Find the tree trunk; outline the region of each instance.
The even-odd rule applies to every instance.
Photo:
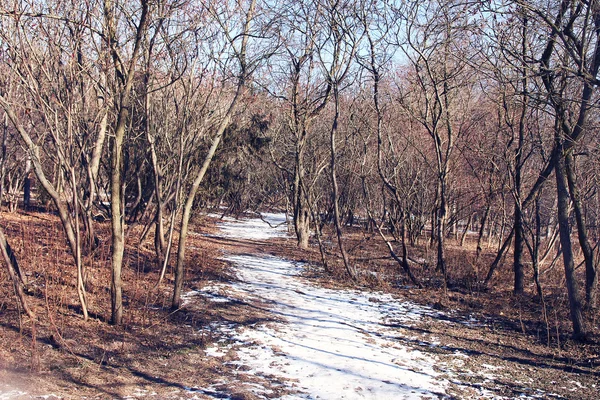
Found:
[[[110,180],[111,202],[111,229],[112,233],[111,268],[112,273],[111,282],[111,323],[115,325],[121,325],[123,315],[122,292],[122,282],[121,275],[125,242],[125,218],[123,184],[123,149],[126,129],[129,118],[129,109],[131,102],[131,93],[138,59],[143,39],[147,29],[149,9],[149,1],[141,0],[141,9],[139,22],[137,26],[135,39],[132,44],[132,55],[126,66],[122,62],[122,58],[119,52],[117,34],[117,21],[113,14],[114,9],[112,0],[103,0],[106,37],[119,84],[117,88],[117,118],[111,152],[111,169]]]
[[[566,174],[577,226],[579,243],[583,253],[585,262],[586,282],[585,292],[586,294],[586,308],[592,310],[596,309],[597,303],[597,289],[598,279],[596,267],[594,260],[594,253],[589,242],[586,224],[585,224],[579,192],[576,181],[574,161],[570,150],[565,157]]]
[[[191,217],[191,213],[197,191],[209,167],[215,153],[222,138],[223,134],[229,123],[231,115],[226,116],[213,139],[211,146],[204,160],[203,164],[194,181],[186,200],[183,212],[180,228],[180,232],[177,262],[175,273],[174,292],[172,302],[172,309],[177,309],[181,307],[181,293],[183,288],[184,276],[185,249],[188,233],[189,221]]]
[[[124,200],[122,190],[123,146],[125,134],[126,122],[129,116],[128,110],[123,104],[119,113],[113,141],[111,149],[111,178],[110,182],[111,198],[111,231],[112,235],[111,268],[112,273],[111,280],[111,323],[119,326],[122,322],[123,311],[122,298],[122,282],[121,275],[125,242]]]
[[[436,222],[437,238],[437,262],[436,269],[442,273],[443,277],[444,288],[446,288],[448,283],[447,268],[445,260],[445,236],[444,232],[445,228],[447,207],[446,200],[445,178],[441,177],[442,180],[439,184],[440,187],[439,194],[440,203],[436,214],[437,218]]]
[[[574,261],[570,232],[569,215],[569,206],[570,198],[568,190],[568,184],[565,172],[565,160],[561,157],[558,161],[555,169],[557,188],[557,203],[560,241],[563,255],[563,259],[568,296],[569,300],[570,312],[573,328],[573,335],[576,340],[584,340],[586,335],[581,309],[581,304],[577,281],[575,276]]]
[[[26,161],[25,176],[23,186],[23,208],[27,211],[30,207],[31,193],[31,160],[29,157]]]
[[[322,236],[321,227],[319,223],[315,223],[315,232],[321,257],[321,261],[326,272],[330,272],[330,269],[326,259],[325,249],[324,244],[322,240]],[[302,185],[301,189],[306,201],[307,206],[308,205],[313,221],[317,221],[317,216],[308,192],[304,186]],[[287,220],[287,214],[286,217]]]
[[[310,217],[309,210],[306,203],[306,196],[303,195],[303,188],[307,189],[305,183],[303,159],[304,155],[303,147],[305,147],[302,140],[298,145],[297,143],[294,185],[294,216],[293,220],[298,246],[303,249],[309,249],[310,225]],[[315,225],[319,223],[319,221],[314,221]]]
[[[3,121],[2,136],[2,142],[0,148],[0,210],[3,203],[5,191],[5,185],[4,187],[6,168],[7,147],[8,137],[8,125],[9,121],[8,114],[4,113]]]
[[[524,291],[524,266],[522,261],[524,246],[524,241],[523,220],[522,211],[517,201],[515,201],[514,224],[514,247],[513,258],[514,284],[513,293],[516,295],[521,295]]]
[[[521,78],[522,102],[519,118],[517,146],[515,150],[514,191],[514,248],[513,257],[514,285],[513,294],[518,295],[523,294],[524,288],[524,268],[523,264],[524,236],[523,215],[521,202],[522,180],[523,156],[526,125],[527,107],[529,98],[528,93],[528,75],[530,72],[528,68],[524,66],[520,69]],[[522,26],[521,56],[525,59],[528,47],[527,44],[528,18],[524,14],[522,21]]]
[[[489,203],[486,203],[486,208],[485,208],[483,216],[481,217],[477,243],[476,250],[476,263],[482,251],[482,242],[485,231],[485,225],[486,225],[490,209],[490,207]]]
[[[533,278],[536,285],[537,292],[544,309],[543,310],[545,315],[545,308],[543,292],[541,283],[539,279],[539,252],[541,240],[541,227],[540,206],[540,202],[538,197],[535,202],[535,229],[533,245],[531,255],[532,259],[533,273]]]
[[[15,257],[7,241],[1,228],[0,229],[0,251],[1,251],[6,264],[8,273],[12,281],[18,299],[26,313],[32,320],[35,320],[36,316],[32,309],[29,306],[26,300],[23,288],[23,281],[20,277],[20,271]]]
[[[470,214],[468,218],[467,222],[462,233],[460,241],[460,246],[463,247],[464,247],[467,235],[472,223],[473,218],[473,214]]]
[[[82,258],[82,250],[80,226],[79,222],[80,218],[80,211],[79,202],[77,196],[77,189],[75,169],[72,166],[70,173],[72,191],[73,213],[75,233],[75,239],[76,243],[75,250],[76,250],[75,255],[77,270],[77,291],[81,306],[85,322],[89,318],[87,306],[86,292],[84,282],[85,271]]]
[[[338,127],[339,111],[339,104],[338,89],[336,85],[334,89],[334,97],[335,109],[334,118],[330,134],[330,149],[331,153],[330,166],[330,174],[332,185],[332,196],[334,215],[334,221],[339,249],[348,275],[354,280],[356,279],[356,273],[355,268],[351,264],[343,242],[343,236],[341,226],[339,206],[339,191],[336,173],[336,135]]]
[[[58,191],[47,178],[44,172],[41,161],[39,147],[36,145],[20,123],[9,103],[0,95],[0,104],[4,109],[27,148],[33,167],[37,179],[52,199],[57,210],[76,266],[78,271],[82,271],[80,251],[80,244],[75,231],[75,225],[79,225],[78,216],[74,220],[69,211],[67,204],[64,203]],[[87,308],[85,302],[85,296],[80,296],[81,305],[85,320],[87,318]],[[73,186],[72,191],[78,190]],[[62,174],[57,175],[62,176]]]
[[[189,222],[193,204],[199,187],[210,165],[214,155],[220,143],[224,133],[230,124],[245,86],[248,72],[246,61],[246,54],[250,25],[253,18],[256,4],[256,0],[252,0],[246,15],[245,26],[244,24],[242,42],[240,50],[236,52],[240,68],[236,90],[234,96],[217,128],[210,147],[191,187],[185,203],[181,221],[177,260],[175,272],[174,287],[173,296],[171,304],[171,309],[176,310],[181,307],[181,295],[183,288],[184,274],[185,251]]]
[[[507,249],[512,241],[514,234],[514,230],[511,230],[508,237],[505,240],[497,254],[494,260],[490,266],[486,277],[484,281],[484,286],[488,286],[492,278],[494,273],[503,257],[504,254]]]

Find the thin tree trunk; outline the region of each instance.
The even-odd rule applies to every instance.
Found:
[[[514,242],[513,261],[514,281],[513,294],[518,295],[523,294],[524,288],[524,267],[523,263],[524,239],[523,215],[521,201],[523,157],[523,151],[526,127],[526,123],[527,107],[529,98],[528,91],[528,75],[530,72],[527,67],[520,68],[522,92],[522,102],[519,119],[517,148],[515,149],[514,194]],[[521,56],[525,59],[527,52],[527,32],[528,18],[524,15],[522,21],[522,29]]]
[[[513,229],[514,235],[513,264],[514,278],[514,283],[513,292],[515,295],[519,295],[523,294],[524,288],[524,266],[522,261],[524,246],[524,241],[523,220],[522,211],[517,201],[515,201],[514,225]]]
[[[99,172],[100,162],[106,140],[108,124],[108,113],[105,109],[101,120],[97,138],[94,144],[91,161],[87,165],[87,171],[89,183],[88,192],[89,190],[89,198],[83,203],[84,210],[83,211],[85,215],[83,219],[86,233],[86,244],[88,251],[93,251],[97,244],[98,240],[95,234],[94,223],[94,218],[92,213],[97,195],[97,184]]]
[[[111,269],[112,273],[111,278],[111,323],[119,326],[122,322],[123,311],[122,298],[122,280],[121,276],[125,243],[124,198],[122,190],[123,172],[123,148],[126,124],[128,117],[128,110],[125,106],[121,106],[118,117],[111,153],[112,157],[110,186],[111,192],[111,220],[112,234]]]
[[[185,141],[184,139],[183,128],[180,134],[177,178],[175,192],[175,206],[172,211],[170,221],[168,239],[167,245],[159,278],[156,287],[158,287],[162,281],[165,275],[172,248],[176,215],[178,214],[181,192],[181,188],[183,177],[183,169],[184,147]]]
[[[393,195],[398,207],[402,208],[401,238],[402,242],[402,260],[397,256],[390,241],[385,236],[382,230],[373,217],[367,201],[367,210],[369,217],[370,224],[376,228],[380,236],[385,242],[392,257],[404,270],[414,284],[421,288],[421,284],[412,272],[408,263],[408,250],[406,244],[405,213],[397,188],[385,175],[383,169],[383,148],[382,150],[383,138],[382,131],[383,115],[379,101],[379,90],[380,76],[376,59],[375,43],[372,38],[367,27],[365,25],[367,39],[369,43],[370,53],[370,71],[373,77],[373,102],[377,117],[377,125],[376,129],[377,135],[377,167],[379,175],[385,185],[382,187],[383,207],[383,214],[385,219],[386,208],[385,201],[385,189],[389,190]],[[364,176],[362,180],[363,192],[367,200],[369,196]]]
[[[558,209],[558,216],[560,237],[568,296],[569,300],[570,312],[573,328],[573,335],[576,340],[584,340],[586,335],[581,309],[581,304],[577,281],[575,276],[574,265],[574,259],[570,234],[569,213],[569,208],[570,198],[568,190],[568,184],[565,172],[565,163],[563,158],[561,157],[558,162],[555,169],[557,187]]]
[[[582,210],[582,206],[578,188],[577,187],[573,157],[570,151],[565,158],[566,176],[568,180],[568,185],[572,202],[577,226],[579,243],[583,253],[585,262],[586,282],[585,292],[586,294],[586,308],[592,310],[596,308],[597,304],[597,291],[598,279],[596,267],[594,260],[594,253],[590,244]]]
[[[2,142],[0,148],[1,149],[0,156],[0,210],[3,203],[5,192],[5,185],[4,187],[6,168],[7,146],[8,138],[9,122],[9,118],[8,113],[5,112],[3,117],[2,138]],[[11,92],[10,84],[6,91]]]
[[[429,241],[428,242],[430,247],[432,247],[435,242],[436,238],[437,226],[437,209],[434,208],[431,212],[430,217],[430,222],[431,228]],[[437,201],[437,197],[438,195],[436,193],[436,203]]]
[[[36,316],[32,309],[28,306],[24,292],[22,279],[19,278],[20,274],[17,262],[1,228],[0,229],[0,251],[1,251],[6,264],[8,273],[13,283],[17,297],[26,313],[32,320],[35,320]]]
[[[142,0],[140,18],[136,31],[136,36],[132,46],[131,58],[127,66],[123,65],[122,60],[117,47],[119,42],[117,38],[117,22],[113,14],[113,2],[109,0],[103,0],[106,35],[115,71],[120,81],[117,107],[117,118],[111,152],[111,169],[110,180],[111,202],[111,229],[112,233],[111,264],[112,275],[111,280],[111,323],[115,325],[121,325],[123,315],[122,292],[122,280],[121,275],[125,242],[125,218],[123,184],[123,151],[126,128],[129,117],[129,108],[131,101],[131,93],[142,40],[146,32],[149,12],[149,4],[148,0]]]
[[[175,272],[174,289],[171,308],[174,310],[181,308],[181,293],[183,289],[184,275],[185,250],[188,233],[189,222],[192,209],[198,189],[208,169],[216,151],[221,141],[225,129],[229,126],[235,106],[241,90],[240,85],[236,94],[212,141],[211,146],[195,179],[189,192],[184,207],[180,227],[180,231],[176,269]]]
[[[175,271],[174,288],[171,307],[174,311],[181,307],[181,295],[183,288],[184,274],[185,251],[189,222],[193,204],[199,187],[209,167],[213,157],[221,141],[223,135],[230,123],[232,119],[245,86],[248,72],[246,61],[246,54],[250,25],[253,18],[256,4],[256,0],[252,0],[246,15],[245,25],[243,31],[243,37],[241,47],[237,56],[240,67],[240,73],[235,94],[225,114],[218,127],[208,152],[205,157],[202,165],[189,191],[183,211],[180,228],[180,234],[178,248],[177,262]]]
[[[302,141],[297,145],[296,156],[294,186],[294,195],[295,199],[294,204],[294,219],[293,217],[295,231],[296,233],[298,246],[303,249],[309,249],[310,225],[310,217],[308,208],[306,203],[306,199],[302,192],[303,192],[302,188],[306,187],[305,182],[303,160],[304,154]],[[313,222],[317,224],[318,220]]]
[[[536,285],[538,296],[539,296],[543,306],[544,313],[545,315],[545,306],[543,293],[542,286],[539,279],[539,252],[541,240],[541,228],[540,205],[539,197],[535,202],[535,226],[534,241],[531,255],[532,259],[533,273],[533,278]]]
[[[540,300],[542,312],[546,326],[547,342],[549,346],[550,340],[550,332],[547,313],[547,309],[543,292],[543,289],[539,277],[540,254],[541,238],[541,228],[540,205],[539,196],[535,200],[535,230],[533,234],[533,243],[531,246],[527,240],[525,240],[531,255],[533,272],[533,279],[536,286],[537,293]]]
[[[467,222],[461,236],[460,242],[460,246],[463,247],[464,247],[467,235],[472,223],[473,218],[473,214],[470,214],[468,218]]]
[[[23,209],[28,210],[30,206],[31,196],[31,160],[29,157],[26,161],[25,174],[23,185]]]
[[[331,153],[330,166],[330,176],[332,184],[332,196],[334,216],[334,221],[339,249],[348,275],[354,280],[356,279],[356,273],[355,269],[351,264],[343,242],[343,236],[341,227],[339,205],[339,191],[336,172],[336,135],[338,127],[339,111],[339,104],[338,89],[336,85],[334,89],[334,99],[335,109],[334,118],[330,134],[330,149]]]
[[[446,196],[445,183],[443,180],[439,182],[440,188],[440,203],[436,214],[437,218],[436,222],[437,240],[437,264],[436,269],[442,273],[443,277],[444,288],[446,288],[448,283],[447,268],[445,260],[445,237],[444,233],[446,220]]]
[[[58,191],[47,178],[43,169],[40,156],[40,149],[33,141],[22,125],[19,123],[18,119],[9,103],[0,95],[0,104],[4,109],[26,146],[33,165],[33,169],[37,179],[51,198],[57,210],[77,269],[81,271],[81,245],[77,238],[74,226],[79,224],[78,219],[73,219],[70,214],[67,205],[62,201],[61,196]],[[82,303],[82,310],[86,309],[85,303]],[[75,186],[71,190],[76,191]],[[76,195],[72,198],[76,199]],[[62,176],[62,174],[57,175]]]
[[[85,272],[82,257],[81,235],[79,222],[80,214],[79,202],[77,197],[75,169],[72,166],[71,171],[71,181],[73,200],[73,207],[75,226],[76,254],[75,254],[77,269],[77,291],[82,310],[84,321],[88,320],[88,314],[86,294],[84,279]]]
[[[325,270],[325,271],[329,271],[329,267],[326,258],[324,245],[322,239],[322,235],[321,228],[319,223],[315,223],[315,231],[321,258],[321,261]],[[312,204],[313,204],[310,199],[309,194],[303,184],[301,188],[304,195],[310,211],[313,221],[317,221],[317,215]]]
[[[514,234],[514,230],[511,229],[511,231],[498,252],[494,260],[490,266],[486,277],[484,281],[484,286],[488,286],[492,278],[494,273],[503,257],[505,252],[509,246],[512,241]]]
[[[482,242],[485,231],[485,226],[487,222],[490,209],[490,207],[489,203],[486,203],[486,209],[485,207],[484,213],[481,219],[480,224],[476,249],[476,263],[482,251]]]

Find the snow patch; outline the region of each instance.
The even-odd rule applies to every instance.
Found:
[[[482,363],[483,371],[475,372],[463,369],[470,358],[468,354],[442,346],[437,338],[400,334],[411,330],[418,321],[429,318],[470,327],[483,327],[487,323],[472,316],[464,318],[398,299],[388,294],[364,290],[335,290],[314,286],[300,276],[303,265],[271,255],[226,255],[222,258],[233,265],[238,281],[207,286],[197,293],[212,302],[244,301],[252,306],[263,307],[266,303],[277,321],[241,328],[225,323],[215,323],[203,329],[221,337],[216,346],[205,349],[206,353],[215,357],[223,357],[234,348],[239,359],[228,363],[237,367],[236,374],[265,378],[274,388],[283,379],[290,394],[280,397],[285,400],[298,399],[403,399],[448,398],[450,389],[467,390],[477,398],[503,399],[494,373],[504,368]],[[238,240],[266,240],[287,235],[284,215],[264,214],[267,223],[258,219],[238,221],[227,218],[219,224],[223,236]],[[222,383],[213,387],[193,390],[214,398],[229,398]],[[258,383],[242,385],[261,399],[270,398],[270,390]],[[520,394],[520,398],[534,399],[552,395],[538,390]],[[443,360],[430,352],[430,348],[450,350],[450,357]]]
[[[444,396],[447,383],[433,367],[437,359],[430,354],[401,345],[397,331],[398,325],[414,322],[426,316],[436,316],[438,311],[408,302],[398,301],[388,294],[368,291],[327,289],[311,285],[299,277],[303,266],[287,260],[267,255],[226,255],[223,259],[234,264],[239,282],[214,285],[204,288],[200,293],[211,301],[216,298],[223,302],[242,299],[247,302],[267,303],[272,313],[284,321],[260,325],[238,331],[232,330],[230,326],[207,327],[212,333],[217,329],[231,341],[237,343],[239,360],[230,363],[239,367],[239,373],[267,377],[276,376],[290,380],[289,389],[298,393],[282,397],[286,399],[340,398],[349,399],[418,399]],[[224,236],[239,239],[265,240],[286,235],[283,216],[264,216],[275,228],[260,220],[228,221],[219,224]],[[224,349],[219,346],[207,349],[207,353],[219,357],[224,355]],[[252,391],[259,397],[266,393],[263,388]]]
[[[17,397],[27,395],[27,392],[25,392],[18,390],[9,390],[11,391],[0,392],[0,400],[8,400],[13,399]]]

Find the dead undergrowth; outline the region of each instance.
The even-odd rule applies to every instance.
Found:
[[[207,356],[202,350],[219,339],[200,329],[214,322],[227,322],[239,327],[272,321],[272,317],[263,306],[241,302],[217,303],[197,297],[177,312],[170,312],[172,270],[161,285],[155,288],[159,272],[155,261],[151,238],[140,244],[141,226],[130,226],[127,232],[126,264],[123,271],[125,311],[124,326],[109,326],[110,238],[108,224],[98,224],[99,237],[103,238],[93,253],[86,256],[86,280],[91,320],[83,322],[77,300],[75,271],[58,219],[50,214],[30,212],[12,214],[0,213],[0,221],[28,279],[27,297],[39,317],[35,323],[20,314],[4,267],[0,271],[0,391],[28,392],[23,397],[57,392],[63,398],[121,398],[125,396],[171,398],[201,397],[206,389],[211,386],[238,399],[253,399],[248,387],[256,377],[239,378],[237,384],[219,384],[223,376],[235,374],[232,366]],[[328,287],[358,286],[392,293],[396,296],[451,313],[459,324],[449,325],[443,321],[425,321],[419,326],[397,326],[398,332],[407,338],[417,335],[442,343],[433,350],[450,360],[457,349],[471,355],[472,364],[504,364],[508,381],[514,372],[525,388],[527,379],[535,379],[554,393],[568,394],[567,382],[575,380],[590,389],[600,376],[600,347],[597,315],[589,316],[590,342],[583,344],[571,341],[566,294],[559,267],[543,274],[545,312],[532,284],[528,286],[526,295],[516,298],[511,293],[511,272],[508,264],[499,269],[490,288],[484,290],[479,283],[493,256],[493,247],[475,261],[474,243],[467,241],[465,247],[449,244],[450,285],[447,293],[442,290],[440,277],[433,266],[434,252],[422,244],[409,250],[415,274],[423,281],[426,289],[419,289],[410,284],[377,235],[349,229],[346,239],[352,258],[361,272],[357,283],[346,277],[333,242],[326,242],[327,271],[319,266],[320,255],[315,244],[309,251],[297,249],[293,240],[239,241],[215,237],[217,219],[202,217],[196,219],[189,241],[186,286],[192,291],[214,282],[234,279],[228,265],[218,258],[223,252],[272,254],[305,263],[305,276]],[[274,382],[272,397],[282,395],[279,383]],[[567,398],[596,398],[597,388],[588,395]],[[461,370],[472,371],[476,366],[462,365]],[[510,385],[505,384],[506,395],[510,396]],[[469,393],[455,393],[459,397],[468,397]]]

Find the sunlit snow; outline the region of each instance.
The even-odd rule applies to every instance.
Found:
[[[224,259],[234,264],[240,282],[226,285],[211,285],[202,292],[213,301],[225,301],[223,286],[227,286],[228,295],[248,302],[255,301],[267,304],[270,310],[284,322],[268,323],[237,331],[229,327],[209,327],[219,330],[243,345],[238,351],[239,360],[233,363],[245,366],[245,373],[266,376],[277,376],[290,379],[298,393],[284,397],[288,399],[406,399],[437,398],[444,395],[448,382],[440,377],[433,367],[436,361],[432,355],[401,345],[392,327],[385,324],[392,320],[397,324],[418,319],[427,314],[434,315],[437,311],[407,302],[399,302],[387,294],[366,291],[325,289],[311,285],[298,277],[302,266],[287,260],[271,256],[257,255],[226,255]],[[266,218],[271,225],[256,219],[238,222],[230,220],[219,225],[225,236],[240,239],[257,239],[264,240],[286,233],[282,217],[271,215]],[[217,357],[225,352],[217,347],[207,348],[207,353]],[[258,388],[254,394],[266,393]]]

